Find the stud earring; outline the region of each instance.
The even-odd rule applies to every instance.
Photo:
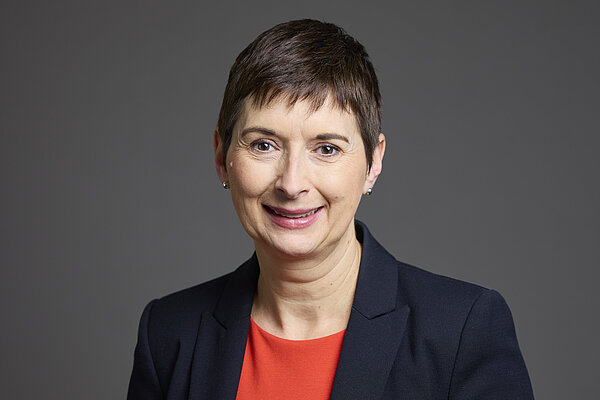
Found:
[[[228,183],[227,181],[223,181],[222,184],[224,189],[228,189],[230,188]]]
[[[366,191],[367,192],[363,194],[367,195],[371,195],[373,191],[372,188],[370,188]]]

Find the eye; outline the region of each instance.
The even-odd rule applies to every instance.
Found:
[[[268,152],[272,150],[273,150],[273,146],[269,143],[264,141],[259,141],[252,144],[252,148],[260,152]]]
[[[339,151],[339,147],[338,149],[337,147],[332,145],[327,144],[325,145],[320,145],[318,149],[318,153],[324,156],[332,156],[336,155]]]

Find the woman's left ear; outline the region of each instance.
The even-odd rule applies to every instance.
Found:
[[[382,171],[382,162],[385,151],[386,145],[385,137],[383,133],[379,133],[378,142],[374,150],[373,155],[373,159],[371,167],[368,173],[364,188],[363,193],[369,193],[370,195],[369,189],[372,189],[378,177]]]

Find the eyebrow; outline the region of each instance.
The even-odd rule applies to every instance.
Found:
[[[275,131],[266,128],[260,127],[250,127],[243,129],[239,137],[243,137],[249,133],[254,132],[256,132],[272,136],[276,135]]]
[[[240,135],[242,137],[252,132],[262,133],[270,136],[274,136],[277,134],[273,130],[262,127],[249,127],[244,129],[243,129]],[[344,141],[347,143],[350,143],[350,140],[345,136],[340,134],[334,133],[323,133],[316,136],[317,140],[332,140],[336,139]]]
[[[345,136],[335,133],[326,133],[322,134],[318,134],[316,138],[320,140],[329,140],[336,139],[344,141],[348,143],[350,143],[349,139]]]

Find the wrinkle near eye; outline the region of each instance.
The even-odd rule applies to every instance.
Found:
[[[257,134],[246,134],[244,135],[236,135],[236,139],[235,141],[238,148],[248,149],[254,151],[254,146],[255,147],[257,143],[261,142],[261,137]],[[269,144],[272,146],[274,145],[268,142],[271,140],[264,140],[264,142]]]

